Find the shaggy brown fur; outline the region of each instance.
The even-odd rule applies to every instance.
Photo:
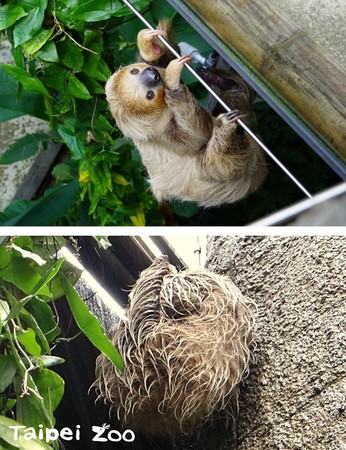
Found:
[[[113,343],[124,359],[125,369],[122,374],[102,354],[98,357],[96,365],[96,380],[94,384],[100,397],[107,401],[119,420],[127,427],[146,434],[166,434],[175,435],[192,431],[210,418],[214,412],[223,411],[227,417],[232,414],[232,407],[237,404],[238,384],[248,370],[250,354],[249,346],[252,338],[253,317],[248,302],[229,279],[203,270],[193,272],[189,270],[178,272],[169,263],[167,257],[159,257],[143,272],[130,293],[130,303],[126,313],[128,321],[117,323],[113,331]]]
[[[200,106],[186,87],[180,83],[180,77],[184,64],[191,58],[184,56],[174,60],[161,42],[157,39],[157,35],[170,36],[170,24],[165,21],[160,23],[157,31],[143,30],[138,34],[138,45],[141,56],[141,62],[124,67],[111,76],[106,86],[106,93],[110,108],[118,126],[124,134],[132,139],[139,150],[149,175],[152,190],[159,202],[171,199],[194,201],[200,205],[208,207],[237,201],[259,188],[265,178],[267,170],[264,153],[253,139],[246,135],[236,123],[236,119],[245,117],[239,112],[229,116],[227,112],[214,118]],[[232,105],[232,97],[236,108],[241,108],[248,118],[251,114],[253,96],[251,90],[242,78],[237,76],[239,88],[236,92],[228,91],[224,94]],[[171,59],[166,69],[158,67]]]

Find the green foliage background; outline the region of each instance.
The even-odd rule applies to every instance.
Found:
[[[61,358],[52,355],[51,350],[62,338],[60,334],[59,319],[55,313],[54,302],[65,296],[77,325],[93,344],[109,358],[119,370],[123,370],[123,363],[119,354],[107,337],[95,316],[91,314],[84,302],[73,287],[81,273],[66,261],[58,251],[67,243],[63,237],[32,237],[26,236],[13,238],[4,241],[0,247],[0,448],[9,450],[19,448],[23,450],[36,449],[58,448],[57,440],[48,444],[40,440],[26,440],[21,429],[20,439],[14,439],[14,431],[10,427],[23,425],[29,428],[33,427],[38,431],[40,424],[44,428],[55,428],[54,412],[63,397],[65,381],[49,367],[65,362]]]
[[[136,36],[143,25],[120,0],[0,0],[0,30],[10,39],[15,64],[0,66],[0,122],[25,114],[29,114],[49,121],[55,140],[65,144],[69,148],[68,158],[53,168],[54,184],[39,198],[32,201],[19,200],[12,203],[0,216],[0,225],[162,225],[163,218],[147,184],[145,171],[138,153],[132,143],[122,137],[109,112],[104,95],[104,82],[117,67],[134,61],[137,55]],[[180,218],[179,223],[189,225],[243,225],[303,198],[303,194],[283,172],[269,160],[269,175],[262,188],[252,195],[236,204],[207,210],[200,214],[197,204],[174,202],[170,206]],[[301,139],[259,98],[255,106],[258,132],[271,150],[295,175],[312,194],[336,183],[340,180]],[[172,18],[177,40],[189,42],[207,56],[211,49],[165,0],[133,0],[134,4],[151,24],[156,24],[161,17]],[[8,164],[31,156],[37,152],[40,143],[45,144],[50,137],[40,133],[21,138],[0,159],[0,164]],[[203,103],[207,94],[188,72],[182,79]]]
[[[0,217],[1,225],[47,225],[51,224],[112,225],[130,225],[161,224],[162,220],[157,205],[148,189],[140,159],[132,144],[121,137],[108,110],[104,95],[104,84],[114,69],[125,61],[136,57],[135,37],[140,27],[138,21],[129,16],[129,10],[120,1],[110,0],[93,1],[71,0],[11,0],[0,3],[0,29],[10,39],[15,65],[3,64],[0,69],[1,84],[0,91],[1,122],[27,113],[48,120],[54,133],[54,139],[65,144],[69,150],[69,158],[54,168],[54,187],[46,191],[43,197],[34,201],[17,201],[10,205]],[[47,141],[48,136],[40,133],[27,136],[15,143],[1,158],[0,163],[7,164],[32,156],[38,149],[38,143]],[[134,5],[147,15],[148,19],[155,23],[148,0],[134,1]]]

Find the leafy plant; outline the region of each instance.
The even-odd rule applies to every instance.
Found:
[[[26,441],[21,434],[19,439],[14,439],[13,426],[33,427],[38,432],[40,424],[45,428],[54,428],[54,411],[60,402],[64,392],[64,380],[49,367],[65,362],[60,358],[52,355],[51,349],[60,338],[60,328],[52,306],[54,301],[65,295],[77,324],[81,330],[92,342],[101,351],[122,371],[123,367],[121,357],[105,335],[98,321],[90,312],[73,287],[79,276],[79,272],[71,267],[58,253],[59,249],[65,245],[65,239],[58,237],[14,237],[0,247],[0,448],[14,448],[27,449],[32,448],[33,440]],[[36,449],[51,448],[42,441],[34,441]],[[50,444],[56,449],[56,440]]]
[[[41,198],[33,201],[15,201],[0,216],[0,225],[33,225],[56,224],[128,225],[161,224],[162,217],[146,183],[143,166],[132,144],[123,140],[109,112],[104,97],[104,83],[122,59],[114,56],[118,51],[131,49],[135,58],[135,34],[130,33],[128,42],[123,39],[120,29],[122,24],[133,20],[130,10],[120,1],[108,0],[95,1],[71,0],[8,0],[0,3],[0,29],[10,41],[15,64],[3,64],[0,70],[1,85],[0,90],[0,122],[25,114],[29,114],[49,121],[53,134],[53,139],[66,145],[69,151],[68,160],[53,169],[54,187]],[[26,136],[11,146],[1,159],[0,164],[7,164],[27,158],[38,151],[40,142],[46,141],[47,136],[38,134]],[[150,0],[135,0],[133,4],[143,12],[149,8]],[[35,214],[39,208],[42,214]]]

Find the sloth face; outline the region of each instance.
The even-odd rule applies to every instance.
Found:
[[[116,111],[117,107],[136,114],[148,112],[153,108],[163,108],[165,104],[164,99],[164,69],[159,68],[155,68],[144,63],[138,63],[124,67],[114,74],[110,78],[106,85],[106,91],[107,99],[111,107]]]
[[[149,100],[153,100],[155,97],[155,92],[154,88],[156,88],[164,84],[161,76],[157,69],[153,67],[149,66],[141,70],[137,67],[130,69],[130,75],[139,77],[139,83],[143,86],[148,89],[146,93],[146,98]]]

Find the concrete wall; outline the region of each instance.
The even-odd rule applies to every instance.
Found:
[[[256,331],[257,347],[254,352],[255,360],[252,370],[243,387],[237,435],[235,440],[225,437],[218,449],[257,450],[346,450],[346,237],[257,237],[239,238],[226,236],[209,238],[207,267],[219,273],[228,274],[244,294],[256,301],[258,307]]]

